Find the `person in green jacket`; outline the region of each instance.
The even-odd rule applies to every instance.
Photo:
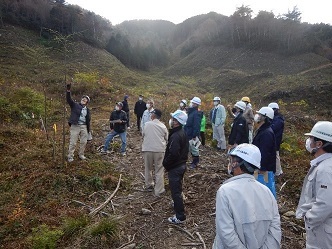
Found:
[[[200,131],[200,135],[201,143],[204,147],[205,145],[205,139],[206,123],[206,118],[204,114],[204,112],[199,109],[200,110],[198,110],[201,115],[201,120]]]

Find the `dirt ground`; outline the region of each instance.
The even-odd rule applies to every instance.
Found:
[[[113,248],[165,248],[169,249],[192,248],[211,248],[215,235],[215,199],[216,191],[226,178],[230,178],[227,174],[227,156],[211,147],[209,143],[205,146],[201,146],[200,164],[196,169],[185,172],[184,185],[185,205],[187,221],[179,226],[167,223],[167,218],[173,215],[170,192],[168,187],[167,174],[165,174],[166,192],[161,198],[154,197],[152,193],[143,191],[144,181],[144,165],[141,150],[142,139],[136,127],[132,127],[127,133],[127,154],[124,158],[116,149],[107,155],[101,155],[106,160],[115,165],[115,169],[126,179],[130,179],[129,187],[124,191],[119,189],[112,201],[103,211],[114,214],[118,217],[121,225],[120,244]],[[282,234],[282,248],[291,249],[299,249],[305,247],[303,223],[295,219],[294,212],[298,200],[290,197],[284,190],[288,180],[280,179],[277,184],[279,212],[281,216]],[[103,144],[106,131],[96,135],[95,140],[97,144]],[[101,202],[100,197],[96,197],[96,202]]]

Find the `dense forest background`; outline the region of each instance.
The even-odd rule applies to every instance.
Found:
[[[163,67],[169,65],[176,60],[183,58],[199,47],[204,46],[226,46],[232,48],[242,48],[260,51],[268,51],[288,56],[309,52],[313,52],[327,58],[332,62],[332,26],[323,23],[317,24],[301,23],[301,11],[296,7],[281,16],[277,16],[272,12],[261,10],[254,18],[252,9],[248,6],[241,6],[229,17],[212,12],[187,19],[183,23],[176,25],[168,21],[153,21],[143,20],[127,21],[115,26],[108,20],[76,5],[67,4],[64,0],[0,0],[0,25],[2,26],[6,23],[14,24],[38,31],[42,39],[50,40],[55,32],[81,40],[95,47],[105,49],[119,59],[125,66],[141,70],[149,70],[156,67]]]

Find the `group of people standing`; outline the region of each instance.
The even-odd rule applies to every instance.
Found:
[[[283,116],[279,112],[279,107],[277,103],[273,102],[261,108],[254,114],[248,97],[244,97],[235,104],[233,108],[228,108],[233,120],[227,147],[224,128],[227,116],[226,109],[221,103],[220,97],[215,97],[213,101],[214,107],[210,112],[210,119],[213,131],[213,139],[217,140],[217,150],[227,151],[230,158],[228,172],[232,176],[221,185],[216,195],[216,233],[213,249],[232,248],[280,248],[281,238],[280,218],[276,198],[268,188],[256,180],[254,176],[254,172],[274,172],[277,176],[282,174],[279,152],[284,126]],[[187,167],[188,153],[192,154],[192,161],[189,168],[196,168],[199,162],[199,145],[203,140],[201,127],[206,122],[204,114],[199,108],[201,101],[199,97],[194,97],[187,108],[186,100],[182,100],[178,110],[172,113],[169,122],[170,130],[160,120],[162,114],[161,110],[155,109],[153,99],[145,103],[141,95],[133,111],[137,116],[137,128],[142,134],[143,140],[142,147],[145,169],[145,191],[154,191],[154,195],[158,197],[165,193],[164,178],[164,168],[168,173],[168,177],[175,215],[168,218],[169,222],[176,224],[183,223],[186,219],[182,191],[183,178]],[[297,218],[304,219],[306,232],[306,248],[332,248],[332,193],[330,189],[332,185],[332,122],[326,121],[320,121],[315,124],[310,132],[305,134],[308,138],[304,147],[314,158],[310,163],[311,167],[305,178],[296,214]],[[70,130],[70,141],[68,155],[68,162],[73,162],[76,143],[80,139],[79,158],[85,161],[84,150],[89,136],[91,116],[88,106],[90,99],[87,95],[82,97],[79,104],[71,99],[71,85],[67,84],[67,101],[71,108],[71,112],[69,120]],[[119,135],[122,141],[121,152],[125,156],[126,146],[125,130],[129,125],[129,114],[124,109],[125,103],[119,101],[110,115],[110,124],[111,132],[107,135],[103,152],[107,153],[108,145],[115,135]],[[152,175],[153,168],[155,172],[155,182]],[[129,98],[125,95],[124,102]]]

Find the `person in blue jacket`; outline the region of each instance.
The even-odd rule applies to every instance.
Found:
[[[280,146],[282,142],[282,138],[284,130],[284,117],[279,112],[279,106],[277,103],[273,102],[269,104],[268,107],[271,107],[274,111],[274,117],[272,122],[271,127],[275,134],[276,142],[276,171],[275,175],[278,176],[282,175],[283,173],[280,160],[280,153],[279,155],[280,150]]]
[[[274,112],[272,108],[268,107],[262,107],[255,115],[255,122],[258,126],[256,133],[253,140],[253,144],[257,146],[260,150],[261,154],[261,165],[260,172],[265,174],[265,171],[272,171],[274,174],[276,171],[276,142],[275,135],[271,127],[272,121],[274,117]]]
[[[190,167],[192,169],[196,168],[199,162],[199,150],[198,148],[200,144],[200,142],[199,138],[200,134],[201,116],[198,110],[199,105],[201,105],[201,99],[198,97],[194,97],[190,102],[190,106],[188,109],[188,119],[185,126],[184,125],[184,130],[188,138],[189,142],[189,150],[192,156],[192,161]]]

